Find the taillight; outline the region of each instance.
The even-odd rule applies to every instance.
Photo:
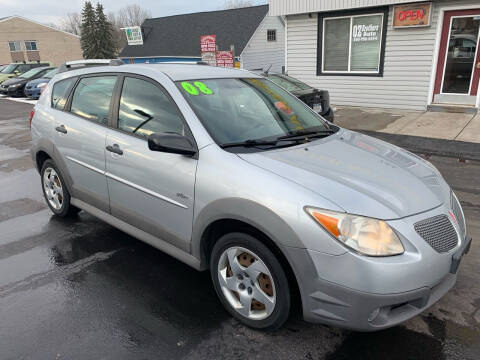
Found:
[[[32,122],[33,116],[34,118],[35,109],[32,109],[29,116],[29,121],[30,127],[31,129]]]

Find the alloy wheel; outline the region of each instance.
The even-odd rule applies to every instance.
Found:
[[[44,171],[43,180],[43,184],[45,193],[47,200],[52,208],[58,211],[62,208],[63,203],[64,199],[64,193],[62,184],[60,179],[56,171],[53,168],[49,167]]]
[[[260,257],[250,250],[240,247],[230,247],[224,251],[220,257],[218,264],[218,277],[220,286],[225,297],[233,309],[248,319],[257,320],[261,320],[270,316],[275,308],[276,298],[275,285],[270,271]]]

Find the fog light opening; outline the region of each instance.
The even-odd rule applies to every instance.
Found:
[[[380,308],[378,308],[371,312],[371,313],[368,318],[368,322],[371,322],[375,320],[379,314],[380,312]]]

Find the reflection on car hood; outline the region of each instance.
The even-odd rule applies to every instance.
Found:
[[[52,79],[48,78],[45,78],[41,77],[43,78],[39,78],[32,80],[28,81],[27,86],[29,85],[33,85],[41,83],[47,83]]]
[[[283,149],[244,154],[238,154],[242,159],[292,181],[330,200],[349,213],[384,219],[395,219],[427,211],[440,205],[449,199],[450,188],[434,168],[421,158],[388,143],[354,132],[342,129],[334,135],[306,144]]]
[[[24,83],[28,82],[28,79],[18,78],[14,78],[6,80],[1,84],[4,85],[13,85],[19,83]]]

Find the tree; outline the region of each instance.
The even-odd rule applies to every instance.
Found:
[[[107,19],[104,13],[103,6],[99,3],[97,3],[95,10],[90,1],[86,1],[82,12],[81,35],[81,45],[84,58],[91,59],[104,59],[115,58],[117,48],[112,35],[113,31],[112,24]]]
[[[246,0],[225,0],[224,7],[224,9],[231,9],[238,8],[249,7],[254,5],[252,1]]]
[[[98,45],[98,52],[95,58],[110,59],[116,57],[117,47],[113,38],[113,26],[108,20],[104,13],[103,6],[99,3],[97,3],[95,11],[96,21],[96,27],[95,25],[97,43]]]
[[[83,57],[87,59],[92,58],[96,58],[98,53],[98,48],[96,34],[97,36],[96,25],[96,16],[95,11],[90,1],[86,1],[83,8],[82,12],[81,35],[81,46],[83,54]]]
[[[77,35],[80,35],[81,33],[82,16],[77,12],[73,12],[75,13],[69,13],[65,16],[62,19],[60,23],[60,29],[67,32]]]
[[[150,11],[142,8],[136,4],[131,4],[133,5],[128,5],[118,10],[117,17],[117,25],[121,27],[140,26],[147,18],[151,18],[152,16]]]

